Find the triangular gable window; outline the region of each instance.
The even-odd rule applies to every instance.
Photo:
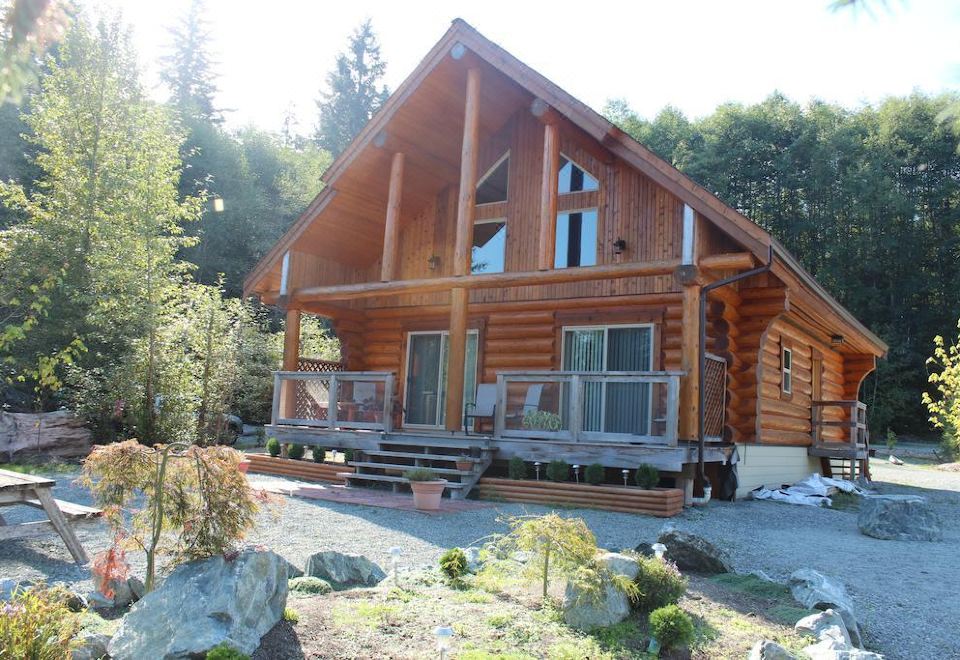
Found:
[[[560,194],[584,191],[594,191],[599,189],[599,183],[597,179],[581,167],[561,154],[559,172],[558,191]]]
[[[475,203],[479,205],[507,201],[508,189],[509,157],[509,151],[496,162],[480,180],[477,185]]]

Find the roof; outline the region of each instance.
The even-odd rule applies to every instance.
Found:
[[[428,75],[444,61],[455,44],[462,44],[472,54],[529,92],[534,98],[542,100],[606,149],[676,196],[764,261],[772,254],[774,259],[772,272],[804,295],[797,297],[821,301],[827,313],[829,323],[838,330],[857,333],[871,353],[882,356],[887,352],[888,346],[860,322],[818,283],[783,245],[757,224],[724,203],[712,193],[662,159],[601,115],[516,58],[461,19],[455,19],[449,29],[324,174],[322,178],[327,185],[275,245],[256,265],[244,282],[244,292],[249,293],[279,263],[283,255],[337,196],[337,184],[377,139]]]

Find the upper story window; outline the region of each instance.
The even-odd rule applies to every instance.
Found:
[[[782,392],[785,394],[792,394],[792,349],[784,347],[782,350],[781,364],[782,372]]]
[[[585,191],[595,191],[599,189],[599,181],[584,169],[569,159],[565,156],[561,154],[559,165],[558,192],[562,194]]]
[[[562,212],[557,215],[556,237],[555,268],[590,266],[597,264],[597,223],[598,213],[596,208],[567,212]]]
[[[471,273],[502,273],[505,269],[506,223],[504,219],[478,221],[474,224],[473,241],[471,257]]]
[[[477,185],[475,199],[477,205],[487,204],[507,201],[508,195],[509,153],[508,151],[480,178]]]

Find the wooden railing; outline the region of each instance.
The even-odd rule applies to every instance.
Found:
[[[811,424],[812,442],[814,447],[835,446],[839,444],[848,445],[852,449],[867,449],[869,445],[869,432],[867,426],[867,405],[857,400],[828,400],[824,401],[812,401],[811,408]],[[822,435],[825,428],[845,428],[844,438],[840,440],[825,440]],[[843,419],[833,420],[826,420],[823,411],[828,408],[839,408],[843,410]]]
[[[680,372],[582,372],[538,371],[533,372],[506,372],[497,374],[497,401],[494,433],[496,437],[577,442],[618,442],[677,446]]]
[[[272,424],[332,428],[361,429],[388,431],[392,430],[392,419],[394,392],[394,375],[386,372],[326,372],[281,371],[275,372]]]

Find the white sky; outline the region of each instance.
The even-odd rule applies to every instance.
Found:
[[[387,84],[394,90],[458,16],[598,111],[608,98],[623,97],[643,116],[651,117],[666,104],[673,104],[692,117],[703,116],[724,101],[757,102],[776,89],[801,102],[818,98],[852,107],[918,89],[929,92],[960,89],[960,3],[942,0],[875,0],[871,12],[829,11],[829,0],[638,0],[619,2],[492,0],[418,2],[390,0],[274,0],[266,3],[247,0],[207,0],[207,13],[213,32],[212,52],[220,75],[218,101],[232,127],[250,123],[278,131],[287,107],[294,107],[302,134],[313,130],[316,112],[314,102],[337,53],[345,48],[349,34],[364,18],[372,18],[387,64]],[[186,10],[190,0],[88,0],[87,6],[119,8],[132,28],[147,82],[159,98],[164,94],[157,84],[157,58],[165,52],[170,39],[166,29]]]

